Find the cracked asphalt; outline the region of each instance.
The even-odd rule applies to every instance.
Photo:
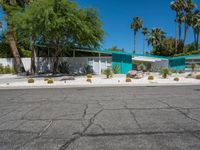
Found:
[[[37,89],[15,90],[0,90],[0,150],[161,150],[200,150],[200,86],[175,86],[173,87],[115,87],[93,88],[52,89]]]

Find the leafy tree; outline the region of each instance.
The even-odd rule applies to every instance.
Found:
[[[116,46],[112,46],[114,47],[108,48],[108,50],[115,51],[124,52],[124,49],[123,48],[121,49]]]
[[[58,72],[58,65],[59,57],[64,50],[68,50],[72,48],[79,47],[95,48],[99,46],[103,38],[104,32],[103,33],[101,22],[96,11],[91,8],[83,9],[79,9],[75,3],[68,0],[37,0],[27,7],[25,11],[19,15],[15,16],[15,21],[19,29],[23,29],[33,35],[37,40],[38,44],[46,45],[52,49],[54,65],[52,71],[54,73]]]
[[[142,27],[143,22],[142,21],[139,17],[134,17],[132,22],[131,25],[131,29],[133,29],[134,33],[134,52],[132,53],[136,54],[136,35],[137,33]]]

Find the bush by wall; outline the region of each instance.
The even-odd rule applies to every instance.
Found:
[[[14,68],[13,68],[9,66],[4,66],[0,65],[0,74],[15,74],[16,73]]]

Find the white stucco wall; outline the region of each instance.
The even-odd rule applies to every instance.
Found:
[[[101,70],[103,70],[107,68],[108,67],[112,66],[112,58],[110,57],[100,57],[102,58],[96,57],[74,57],[76,58],[70,57],[62,57],[58,59],[61,62],[68,62],[70,66],[71,69],[78,72],[80,70],[88,65],[92,66],[95,73],[97,74],[101,74]],[[51,70],[51,68],[53,65],[53,59],[51,58],[38,57],[40,58],[36,58],[36,63],[37,69],[41,71],[42,72],[46,70]],[[8,66],[13,67],[14,65],[14,59],[12,58],[0,58],[0,64],[4,66]],[[26,70],[26,71],[30,70],[31,60],[31,58],[22,58],[22,61]]]

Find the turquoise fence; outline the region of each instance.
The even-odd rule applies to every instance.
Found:
[[[118,53],[112,53],[112,67],[115,67],[116,65],[120,67],[120,72],[118,73],[123,74],[127,74],[128,72],[128,71],[132,70],[132,54],[126,53],[120,53],[116,52]]]

